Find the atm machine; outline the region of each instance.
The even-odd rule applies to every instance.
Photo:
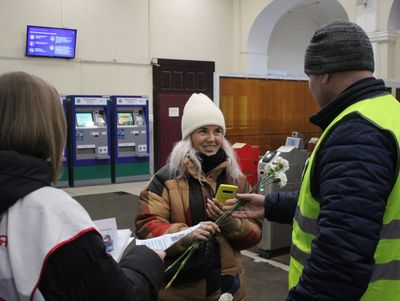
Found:
[[[113,119],[112,140],[113,146],[112,153],[112,183],[122,182],[147,180],[150,178],[149,131],[149,100],[147,96],[111,96],[113,111]]]
[[[111,102],[108,96],[95,96],[73,95],[67,97],[69,101],[71,122],[70,123],[70,161],[70,186],[76,186],[111,183],[111,162],[110,155],[111,135],[110,130],[111,108]]]
[[[274,160],[279,156],[285,159],[289,162],[289,169],[286,173],[288,181],[286,186],[281,188],[278,183],[269,184],[263,187],[263,191],[262,193],[266,195],[272,192],[287,191],[298,191],[301,185],[302,175],[305,164],[309,156],[309,151],[297,147],[304,147],[303,137],[300,133],[294,132],[294,134],[286,140],[286,144],[273,151],[267,151],[261,158],[258,165],[258,171],[259,177],[263,175],[266,164]],[[265,219],[263,225],[262,241],[257,246],[262,257],[269,258],[277,256],[288,252],[291,244],[291,240],[292,226],[290,225],[271,222]]]
[[[69,183],[69,177],[68,156],[68,143],[66,143],[62,156],[62,163],[58,180],[57,184],[55,186],[60,188],[67,187],[68,187]],[[67,98],[65,95],[61,95],[60,98],[61,103],[62,107],[63,107],[67,122],[68,123],[67,102]]]

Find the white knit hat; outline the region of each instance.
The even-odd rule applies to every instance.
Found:
[[[226,130],[224,117],[221,111],[210,98],[200,92],[199,94],[193,93],[184,107],[181,126],[182,132],[182,139],[184,139],[190,135],[194,131],[199,128],[203,126],[210,125],[215,125],[221,127],[225,136]]]

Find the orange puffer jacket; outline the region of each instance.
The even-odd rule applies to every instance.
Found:
[[[138,215],[136,219],[136,236],[141,239],[149,238],[180,231],[195,224],[192,220],[192,216],[190,203],[193,205],[194,198],[198,202],[203,202],[200,208],[204,211],[204,220],[208,220],[204,209],[206,200],[214,196],[218,184],[222,183],[228,162],[226,161],[220,164],[199,179],[196,178],[197,172],[191,163],[186,161],[188,175],[187,179],[177,179],[169,177],[168,166],[165,166],[154,175],[146,189],[141,193],[138,208]],[[240,250],[249,248],[257,244],[261,238],[262,221],[249,219],[233,219],[228,223],[220,225],[221,233],[215,237],[218,244],[221,266],[221,275],[233,275],[240,279],[240,287],[234,295],[235,300],[245,300],[245,286],[244,273]],[[170,288],[161,290],[158,299],[164,301],[195,300],[218,300],[220,293],[220,289],[207,296],[207,284],[205,278],[193,282],[174,285]],[[244,176],[236,183],[223,183],[239,185],[238,193],[249,192],[251,187]],[[181,252],[191,245],[183,239],[176,249],[177,253]]]

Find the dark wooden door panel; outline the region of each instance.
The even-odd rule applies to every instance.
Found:
[[[171,151],[174,144],[181,139],[181,122],[183,110],[184,107],[191,94],[182,94],[160,93],[158,96],[158,105],[157,110],[159,114],[157,125],[156,125],[159,136],[158,146],[155,150],[159,159],[161,165],[164,165]]]
[[[168,59],[157,59],[157,64],[153,65],[153,105],[154,119],[154,167],[155,171],[164,165],[174,142],[181,139],[180,125],[181,116],[185,103],[192,93],[203,93],[213,99],[213,75],[215,68],[215,63],[207,61],[176,60]],[[168,109],[175,106],[180,108],[180,114],[179,118],[173,117],[168,117]]]

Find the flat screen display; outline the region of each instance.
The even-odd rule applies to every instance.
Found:
[[[292,137],[288,137],[287,136],[285,145],[288,146],[294,146],[295,148],[299,148],[300,142],[300,138]]]
[[[129,125],[134,125],[133,120],[133,116],[132,112],[118,112],[118,125],[122,126]]]
[[[77,29],[58,28],[27,25],[26,48],[26,56],[41,57],[54,57],[71,59],[75,57]]]
[[[76,112],[76,123],[77,127],[89,127],[94,125],[92,113],[90,112]]]

